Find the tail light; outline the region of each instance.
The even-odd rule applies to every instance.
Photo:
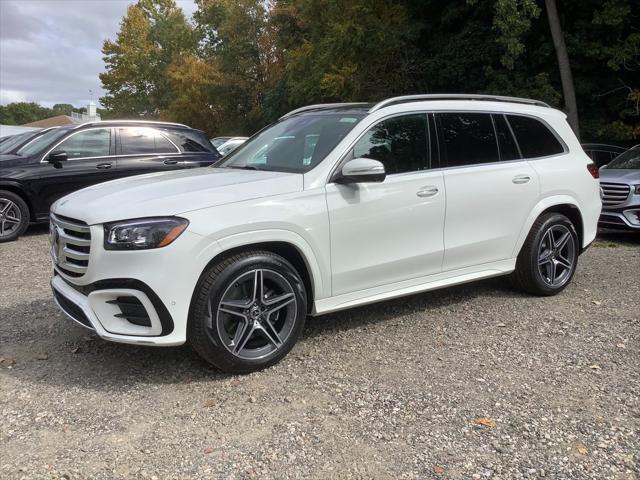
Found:
[[[597,166],[593,163],[589,163],[588,165],[587,163],[587,169],[594,179],[598,179],[599,177],[599,171]]]

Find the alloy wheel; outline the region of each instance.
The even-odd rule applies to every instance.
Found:
[[[297,313],[297,304],[293,286],[282,274],[269,269],[254,269],[238,276],[228,286],[216,307],[214,319],[211,298],[209,302],[210,328],[216,328],[225,348],[236,357],[253,360],[261,359],[272,354],[281,348],[293,330]]]
[[[576,260],[576,245],[574,237],[568,227],[564,225],[558,224],[548,228],[543,235],[538,250],[537,262],[539,271],[545,283],[550,286],[555,288],[563,286],[571,277]]]
[[[0,197],[0,238],[9,236],[19,229],[22,221],[22,214],[18,205],[11,200]]]

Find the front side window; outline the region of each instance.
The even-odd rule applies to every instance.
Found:
[[[370,129],[358,140],[353,149],[353,158],[362,157],[377,160],[384,164],[386,174],[395,174],[430,169],[427,114],[412,114],[392,118],[381,121]]]
[[[442,152],[448,166],[465,166],[495,162],[499,160],[498,146],[491,117],[488,113],[459,112],[454,113],[436,113],[439,122],[442,144]]]
[[[640,169],[640,146],[636,146],[619,155],[607,165],[607,169]]]
[[[144,127],[128,127],[119,129],[120,151],[120,155],[144,155],[178,153],[174,145],[155,129]]]
[[[325,113],[323,114],[306,114],[287,118],[265,129],[230,153],[227,159],[217,166],[223,168],[231,168],[305,173],[319,164],[353,128],[365,115],[358,113]]]
[[[61,150],[65,152],[70,160],[80,158],[110,156],[111,130],[107,128],[96,129],[81,131],[69,137],[54,149]]]
[[[524,158],[533,158],[542,157],[560,154],[564,152],[564,148],[560,142],[556,137],[544,123],[534,118],[517,115],[507,115],[508,121],[515,135],[521,151]]]

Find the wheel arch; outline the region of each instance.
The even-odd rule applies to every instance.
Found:
[[[29,210],[30,222],[35,222],[35,211],[34,206],[31,201],[25,190],[19,184],[13,183],[8,183],[0,181],[0,190],[5,190],[15,194],[19,196],[26,204]]]
[[[542,215],[548,213],[559,213],[565,215],[575,226],[578,238],[579,249],[581,253],[585,249],[584,240],[584,219],[577,201],[571,197],[563,195],[564,196],[549,197],[544,199],[536,205],[529,216],[525,225],[522,230],[517,244],[512,256],[516,257],[519,254],[525,241],[531,230],[533,223]]]
[[[200,281],[205,272],[213,265],[227,257],[249,250],[265,250],[281,256],[294,266],[302,278],[307,295],[307,312],[312,314],[314,307],[314,301],[322,291],[322,280],[319,267],[311,249],[308,245],[289,239],[268,238],[255,232],[250,235],[245,234],[229,237],[216,242],[219,248],[213,257],[209,259],[201,270],[198,280],[193,290],[190,305],[191,310]]]

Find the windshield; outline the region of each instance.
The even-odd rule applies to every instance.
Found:
[[[43,134],[39,137],[26,144],[17,151],[16,154],[22,156],[30,156],[38,153],[48,147],[52,143],[64,136],[69,130],[68,128],[55,128]]]
[[[14,148],[30,138],[30,137],[35,135],[39,132],[33,132],[29,131],[31,132],[27,132],[20,134],[14,135],[10,137],[6,140],[0,143],[0,154],[8,153]]]
[[[244,168],[248,169],[304,173],[310,170],[320,163],[359,121],[363,118],[364,114],[349,114],[304,115],[289,118],[275,124],[261,132],[229,154],[229,158],[217,166],[224,168]]]
[[[607,169],[640,169],[640,144],[630,149],[623,153],[618,156],[607,165]]]

